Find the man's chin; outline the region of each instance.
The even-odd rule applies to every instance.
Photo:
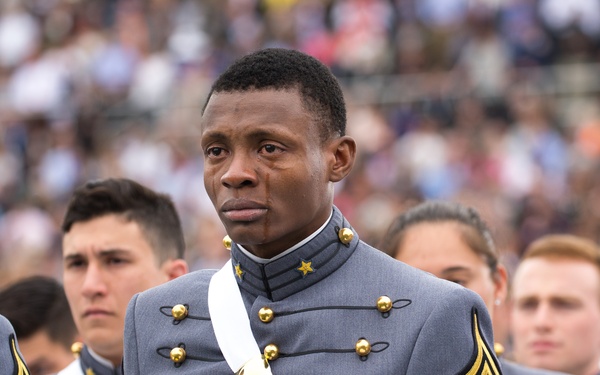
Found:
[[[544,355],[540,356],[539,355],[533,356],[529,362],[528,366],[533,368],[537,368],[550,370],[554,369],[554,371],[560,371],[558,365],[556,361],[556,354],[552,355],[552,356],[548,355]]]
[[[117,347],[122,347],[122,331],[115,329],[110,329],[106,327],[103,328],[99,327],[94,327],[96,328],[89,329],[87,333],[84,337],[84,342],[95,352],[101,355],[105,352],[112,352]]]

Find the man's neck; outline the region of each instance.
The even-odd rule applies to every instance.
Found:
[[[304,239],[293,246],[270,258],[263,258],[256,255],[252,253],[246,249],[242,246],[238,244],[238,247],[250,258],[255,262],[265,264],[280,258],[292,252],[307,243],[319,234],[327,225],[331,219],[333,213],[333,209],[328,218],[323,225],[310,235]]]

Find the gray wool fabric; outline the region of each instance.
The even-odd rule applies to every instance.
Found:
[[[568,374],[560,372],[551,371],[542,369],[536,369],[522,366],[513,362],[500,358],[500,362],[502,369],[504,375],[568,375]]]
[[[19,350],[18,344],[14,329],[8,319],[1,315],[0,316],[0,375],[29,375],[29,371]]]
[[[491,321],[481,298],[472,291],[402,263],[360,241],[356,232],[350,244],[343,244],[337,236],[341,228],[352,228],[335,206],[331,220],[319,234],[305,245],[272,262],[260,264],[247,257],[234,242],[231,249],[232,273],[239,269],[236,277],[249,318],[252,331],[261,350],[271,343],[279,348],[279,357],[269,362],[274,374],[409,374],[413,375],[481,373],[487,369],[491,375],[500,373],[500,367],[492,349],[493,338]],[[124,374],[232,374],[216,341],[207,306],[207,289],[214,270],[200,270],[134,296],[128,307],[125,330]],[[170,309],[178,303],[188,307],[188,316],[180,321],[174,320]],[[388,296],[393,302],[393,308],[387,313],[378,312],[376,300],[381,296]],[[274,319],[267,324],[259,320],[258,313],[263,306],[274,310]],[[184,362],[176,363],[168,355],[174,347],[184,348],[186,354]],[[371,344],[371,352],[365,356],[358,355],[355,346],[362,338]],[[303,272],[302,264],[310,264],[309,272]]]

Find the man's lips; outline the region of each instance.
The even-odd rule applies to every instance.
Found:
[[[531,347],[534,352],[546,352],[554,349],[558,346],[555,342],[544,340],[537,340],[539,341],[535,341],[531,342],[529,346]]]
[[[232,221],[254,221],[267,212],[267,208],[265,205],[255,202],[247,200],[229,200],[224,203],[221,208],[222,214],[228,219]]]
[[[98,317],[111,315],[113,314],[108,311],[100,308],[89,308],[84,311],[83,316],[86,317]]]

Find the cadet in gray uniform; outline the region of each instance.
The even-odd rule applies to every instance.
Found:
[[[126,178],[111,178],[87,182],[75,190],[68,205],[62,222],[63,278],[65,291],[75,323],[84,344],[75,345],[78,358],[61,371],[57,375],[120,375],[123,349],[123,334],[126,309],[129,301],[133,295],[186,273],[188,269],[184,259],[185,243],[179,216],[170,197]]]
[[[4,316],[0,315],[0,375],[29,375],[30,373],[19,350],[17,339],[13,328],[9,321]]]
[[[239,59],[214,82],[201,118],[201,146],[204,152],[204,185],[227,231],[225,246],[231,250],[231,259],[221,271],[202,270],[133,296],[126,315],[124,366],[125,374],[428,374],[501,374],[500,367],[494,354],[491,322],[482,299],[471,291],[404,264],[360,241],[357,233],[333,204],[334,186],[352,170],[356,151],[355,141],[345,134],[346,112],[341,88],[328,68],[315,59],[295,50],[265,49]]]

